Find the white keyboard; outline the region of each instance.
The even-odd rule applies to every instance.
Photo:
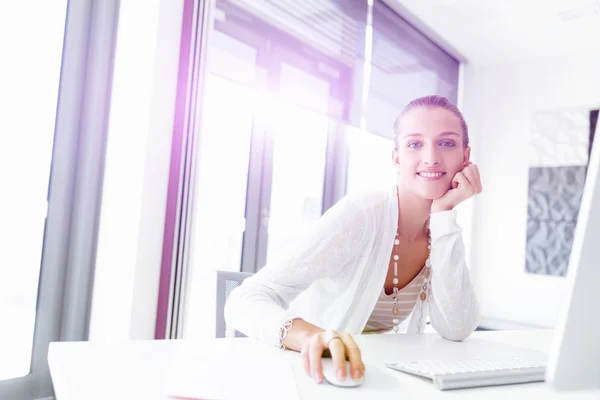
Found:
[[[545,381],[545,362],[536,360],[525,360],[517,358],[496,358],[478,358],[455,360],[430,360],[406,361],[386,364],[389,368],[431,379],[436,387],[441,390],[524,383]]]

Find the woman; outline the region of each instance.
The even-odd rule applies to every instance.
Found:
[[[461,229],[456,223],[455,206],[482,191],[478,169],[470,160],[467,125],[460,111],[444,97],[428,96],[413,101],[405,107],[394,124],[395,146],[391,157],[398,174],[397,184],[392,190],[347,195],[323,215],[312,230],[295,245],[295,250],[264,267],[232,292],[224,309],[227,323],[246,335],[280,347],[301,352],[307,373],[319,383],[323,380],[321,358],[324,351],[329,350],[341,377],[345,377],[345,356],[350,360],[352,378],[358,378],[365,372],[359,349],[350,334],[400,332],[400,323],[408,321],[408,333],[422,333],[428,316],[434,329],[447,340],[460,341],[469,336],[478,325],[480,314],[466,265]]]

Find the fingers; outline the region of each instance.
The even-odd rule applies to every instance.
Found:
[[[470,186],[469,182],[465,176],[463,172],[458,172],[455,176],[452,182],[454,188],[457,189],[457,188],[464,189],[468,188]]]
[[[306,343],[305,342],[301,349],[301,354],[303,366],[305,371],[307,375],[311,376],[311,370],[310,363],[309,350],[311,345],[310,341]]]
[[[472,173],[469,169],[469,167],[463,169],[460,173],[464,179],[465,182],[461,182],[460,188],[466,193],[470,195],[474,192],[474,188],[472,182],[470,181],[474,180],[474,177]]]
[[[346,362],[347,356],[350,363],[350,370],[351,378],[358,379],[364,374],[365,367],[361,358],[361,353],[357,345],[351,335],[343,333],[338,333],[334,331],[322,332],[313,336],[310,342],[304,344],[301,350],[301,354],[303,365],[305,372],[315,380],[315,382],[320,383],[324,380],[323,374],[322,359],[323,351],[329,349],[338,378],[342,380],[348,377]],[[334,339],[328,340],[334,337]]]
[[[347,373],[346,360],[346,349],[343,341],[341,337],[335,338],[329,341],[329,348],[333,362],[338,378],[342,380],[346,378]]]
[[[480,174],[479,170],[477,166],[478,165],[473,164],[473,170],[475,174],[476,178],[476,181],[478,185],[478,193],[481,193],[482,191],[482,186]]]
[[[477,194],[481,192],[481,185],[479,173],[477,166],[472,164],[463,169],[462,173],[468,181],[470,185],[472,190],[472,194]]]
[[[340,334],[345,346],[346,352],[348,356],[350,363],[350,369],[353,379],[359,379],[363,375],[365,368],[364,364],[362,360],[360,350],[350,334]]]
[[[322,354],[324,349],[325,351],[325,346],[321,338],[322,337],[321,333],[313,336],[309,346],[308,353],[310,372],[315,382],[320,383],[323,381],[322,360]]]

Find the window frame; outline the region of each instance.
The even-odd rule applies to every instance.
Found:
[[[35,327],[30,372],[27,376],[0,381],[0,399],[51,399],[54,395],[47,357],[50,342],[87,340],[93,280],[105,151],[119,4],[120,0],[69,0],[67,5],[53,147],[47,200],[48,204],[45,225],[36,309]]]

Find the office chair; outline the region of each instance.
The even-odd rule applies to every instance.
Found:
[[[252,276],[252,273],[224,271],[217,271],[216,310],[216,338],[230,338],[247,337],[240,332],[231,327],[227,327],[224,316],[224,306],[231,292],[237,287],[248,277]]]

